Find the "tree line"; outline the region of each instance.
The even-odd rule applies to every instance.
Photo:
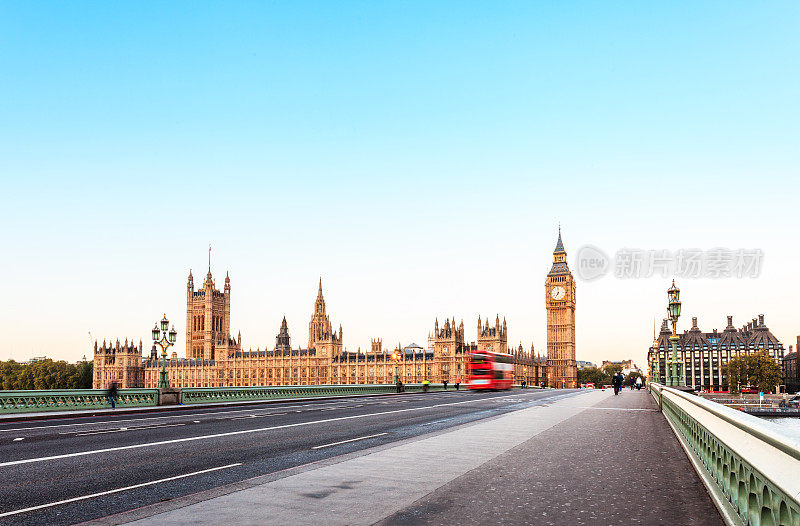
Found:
[[[76,364],[71,364],[64,361],[54,361],[49,359],[28,363],[19,363],[12,360],[6,361],[0,361],[0,390],[34,390],[57,389],[91,389],[93,380],[93,362],[83,362]]]

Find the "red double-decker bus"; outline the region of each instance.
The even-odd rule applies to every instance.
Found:
[[[471,351],[469,354],[469,361],[468,366],[469,370],[468,385],[469,389],[487,389],[491,390],[506,389],[511,389],[513,382],[513,359],[512,355],[503,353],[497,353],[486,351]]]

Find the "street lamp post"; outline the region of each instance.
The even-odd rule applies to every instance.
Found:
[[[396,351],[392,353],[392,358],[394,362],[394,383],[397,384],[399,383],[399,362],[400,356],[399,351]]]
[[[667,386],[676,387],[683,386],[684,384],[682,361],[679,361],[677,351],[678,336],[677,333],[677,322],[681,312],[680,289],[676,287],[673,279],[672,285],[668,291],[668,300],[669,298],[668,310],[669,316],[672,322],[672,333],[669,339],[671,347],[671,358],[669,361],[669,370],[667,382]]]
[[[173,326],[169,331],[169,323],[165,314],[160,323],[160,329],[158,321],[152,330],[152,336],[154,343],[159,345],[162,349],[162,367],[159,376],[158,388],[170,388],[166,367],[166,350],[175,343],[177,334]]]

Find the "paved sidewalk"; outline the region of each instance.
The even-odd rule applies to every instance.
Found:
[[[665,420],[647,393],[627,391],[615,398],[611,391],[589,391],[425,438],[411,440],[281,478],[252,484],[245,489],[200,501],[188,499],[182,507],[131,522],[139,526],[185,524],[348,524],[517,524],[674,524],[721,525],[719,515]]]
[[[645,391],[624,390],[619,396],[609,396],[576,416],[564,421],[471,472],[449,483],[407,508],[384,520],[381,524],[489,524],[582,525],[586,524],[699,525],[723,525],[722,519],[672,431],[650,394]]]

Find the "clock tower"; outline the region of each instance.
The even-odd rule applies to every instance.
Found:
[[[549,386],[559,388],[577,388],[577,373],[575,343],[575,319],[576,289],[574,279],[569,269],[559,227],[559,234],[557,244],[553,254],[554,258],[552,267],[547,276],[545,284],[547,317],[547,352],[548,382]]]

